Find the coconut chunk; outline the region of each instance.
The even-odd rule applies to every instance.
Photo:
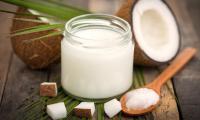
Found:
[[[111,100],[105,103],[104,106],[104,110],[107,115],[111,118],[115,116],[117,114],[122,110],[121,103],[116,99],[112,99],[114,100]]]
[[[57,84],[54,82],[44,82],[40,84],[40,96],[46,96],[53,97],[57,96]]]
[[[95,111],[95,107],[94,102],[82,102],[74,108],[74,112],[76,116],[83,117],[92,118],[93,115]]]
[[[47,113],[53,120],[62,119],[60,118],[65,118],[67,116],[67,112],[64,102],[59,102],[61,103],[50,104],[52,105],[47,105]]]

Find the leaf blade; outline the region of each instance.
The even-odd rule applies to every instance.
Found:
[[[49,37],[60,35],[62,34],[62,31],[56,31],[58,32],[53,32],[46,35],[35,38],[28,40],[24,40],[24,43],[30,43],[36,40],[38,40]]]
[[[16,5],[23,7],[24,7],[36,10],[47,14],[50,15],[57,17],[63,20],[67,20],[71,19],[71,18],[79,15],[91,13],[88,11],[79,9],[74,7],[55,4],[54,3],[43,0],[38,1],[30,0],[2,0],[5,2]]]
[[[31,16],[42,17],[51,18],[53,17],[42,15],[36,15],[29,13],[27,13],[15,12],[7,10],[0,9],[0,12],[13,14],[18,15],[27,16]]]
[[[104,120],[104,111],[103,104],[97,104],[97,120]]]
[[[59,28],[63,28],[64,26],[64,24],[50,24],[52,25],[48,24],[46,25],[40,25],[32,27],[19,30],[15,31],[12,35],[11,33],[11,37],[12,37],[20,35],[28,34],[38,32],[50,30]]]

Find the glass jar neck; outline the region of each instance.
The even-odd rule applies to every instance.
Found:
[[[79,45],[83,47],[90,48],[108,48],[125,45],[129,43],[131,40],[132,35],[130,27],[128,23],[122,19],[111,15],[103,14],[85,14],[87,15],[82,15],[74,18],[67,22],[65,28],[64,34],[65,38],[64,39],[73,44]]]

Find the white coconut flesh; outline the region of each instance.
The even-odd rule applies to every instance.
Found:
[[[147,56],[155,61],[160,62],[165,62],[171,60],[176,54],[178,52],[180,41],[178,29],[175,19],[173,15],[165,3],[164,3],[160,0],[139,0],[135,5],[132,12],[132,25],[135,37],[136,40],[139,46]]]

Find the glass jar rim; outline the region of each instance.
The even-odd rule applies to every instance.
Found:
[[[66,23],[65,27],[64,36],[64,40],[66,40],[74,45],[79,45],[86,48],[109,48],[117,46],[127,45],[130,41],[134,44],[134,41],[132,41],[132,35],[131,28],[128,22],[127,22],[121,18],[118,17],[113,15],[105,14],[85,14],[73,18]],[[119,33],[119,36],[113,36],[106,38],[86,38],[82,36],[79,36],[75,33],[82,30],[86,30],[89,29],[105,29],[113,31]]]
[[[94,39],[84,38],[73,34],[69,29],[70,24],[71,24],[77,20],[84,19],[90,19],[94,17],[96,17],[96,19],[111,18],[116,21],[120,22],[125,25],[123,26],[119,26],[125,30],[121,35],[117,37],[113,37],[112,40],[115,39],[121,39],[130,34],[131,34],[131,28],[128,22],[123,19],[113,15],[105,14],[101,14],[97,13],[99,14],[86,14],[75,17],[69,20],[65,25],[64,36],[66,35],[66,34],[75,38],[87,40],[92,40]],[[106,39],[104,40],[108,40],[110,39]]]

